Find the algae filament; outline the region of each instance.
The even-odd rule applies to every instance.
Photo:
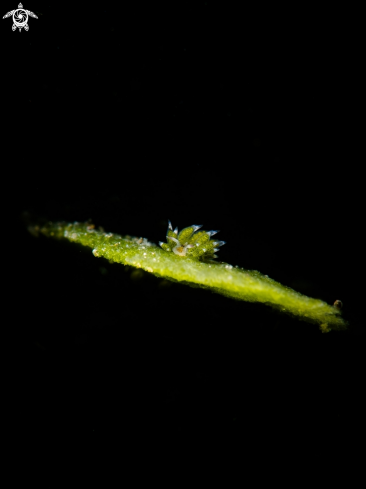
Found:
[[[183,282],[188,285],[205,288],[228,297],[251,302],[261,302],[274,308],[308,322],[318,324],[322,332],[346,329],[348,324],[342,317],[340,307],[332,306],[320,300],[305,296],[273,280],[257,271],[250,271],[214,260],[219,246],[226,244],[222,241],[214,241],[210,239],[218,231],[198,231],[202,226],[193,225],[184,229],[178,235],[178,229],[173,230],[169,221],[167,236],[167,243],[160,243],[160,247],[144,238],[119,235],[105,232],[101,229],[97,230],[91,222],[81,223],[50,222],[46,224],[29,226],[28,230],[36,236],[40,233],[46,236],[76,242],[91,248],[94,256],[104,257],[110,261],[142,269],[157,276],[170,280]]]

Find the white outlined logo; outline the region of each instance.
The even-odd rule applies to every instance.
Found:
[[[13,23],[12,30],[15,31],[17,27],[18,27],[20,32],[23,27],[27,32],[29,28],[28,25],[28,16],[33,17],[38,19],[38,17],[32,12],[28,10],[23,9],[23,4],[19,3],[18,7],[19,8],[14,10],[7,13],[3,18],[4,19],[11,16],[13,17]]]

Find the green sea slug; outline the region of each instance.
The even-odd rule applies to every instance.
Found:
[[[203,225],[192,225],[183,229],[178,233],[178,228],[173,229],[170,221],[168,219],[168,228],[166,236],[168,243],[158,242],[162,249],[168,252],[172,252],[179,256],[186,256],[203,260],[208,260],[216,258],[218,256],[214,254],[220,249],[218,248],[226,243],[223,241],[215,241],[211,240],[211,237],[220,231],[203,231],[205,230],[198,231]]]

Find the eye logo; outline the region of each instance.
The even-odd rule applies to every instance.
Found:
[[[192,225],[182,230],[178,233],[178,228],[173,229],[170,221],[168,221],[167,239],[167,243],[159,242],[159,244],[165,251],[173,253],[179,256],[185,256],[202,260],[207,260],[216,258],[218,257],[214,253],[218,251],[219,247],[226,243],[223,241],[215,241],[211,240],[212,236],[220,231],[198,231],[203,225]]]
[[[18,27],[20,32],[22,28],[24,28],[27,32],[29,28],[28,25],[28,16],[33,17],[38,19],[38,17],[32,12],[28,10],[23,9],[23,7],[21,3],[19,3],[18,7],[19,8],[9,12],[4,16],[3,15],[3,19],[13,16],[13,23],[12,30],[15,31]]]

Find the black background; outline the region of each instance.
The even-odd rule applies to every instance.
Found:
[[[360,438],[364,413],[363,387],[365,337],[363,288],[363,152],[361,145],[358,33],[341,12],[305,12],[234,6],[201,0],[169,3],[139,2],[133,6],[105,3],[68,7],[60,2],[23,4],[39,16],[28,21],[29,31],[11,31],[12,18],[1,21],[2,71],[2,125],[3,266],[6,273],[3,309],[4,351],[5,391],[10,418],[14,415],[19,432],[48,443],[89,444],[97,451],[112,441],[120,447],[136,445],[136,452],[167,436],[179,442],[188,436],[193,447],[212,438],[228,437],[246,461],[300,454],[321,460],[327,455],[335,456]],[[199,289],[173,284],[95,257],[77,245],[34,237],[28,233],[24,215],[69,222],[90,220],[107,231],[146,237],[155,242],[164,239],[168,218],[181,229],[193,223],[220,230],[219,238],[228,242],[219,252],[222,261],[259,271],[307,295],[332,303],[339,298],[344,304],[344,313],[351,323],[350,331],[321,334],[317,326],[276,314],[264,306],[239,302]],[[15,8],[16,2],[2,2],[3,14]]]

